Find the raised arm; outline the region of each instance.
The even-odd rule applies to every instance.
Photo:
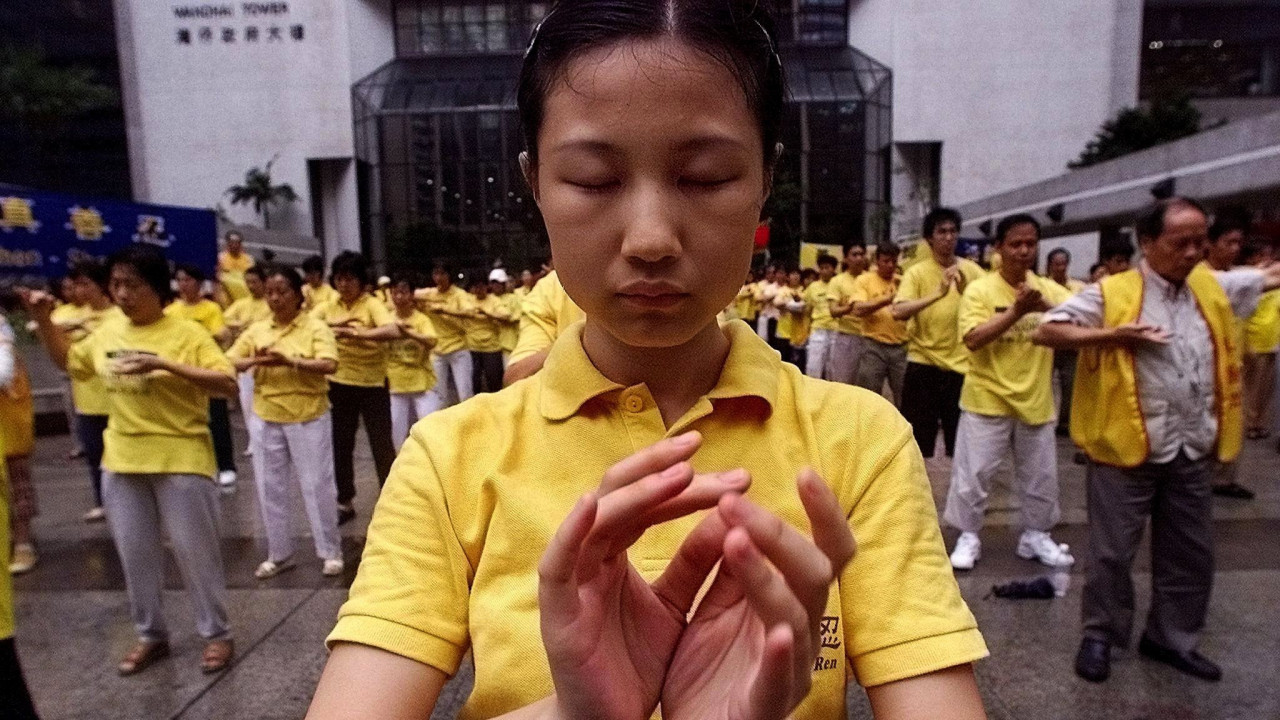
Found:
[[[37,325],[37,333],[55,365],[65,371],[67,367],[67,358],[71,343],[66,331],[53,323],[51,316],[55,301],[52,295],[43,292],[19,289],[19,294],[27,311]]]

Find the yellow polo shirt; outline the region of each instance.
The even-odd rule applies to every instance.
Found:
[[[1052,349],[1032,343],[1031,336],[1040,323],[1042,312],[1033,312],[1025,315],[997,339],[971,354],[960,400],[960,407],[969,412],[990,416],[1010,416],[1030,425],[1043,424],[1055,419],[1051,386],[1053,353]],[[1012,306],[1016,299],[1016,290],[996,271],[969,283],[961,300],[958,321],[958,331],[961,338],[996,314]],[[1028,272],[1026,279],[1027,285],[1040,291],[1051,307],[1070,299],[1070,291],[1054,282]]]
[[[510,353],[514,350],[518,342],[520,319],[522,315],[523,298],[512,291],[501,296],[507,314],[510,319],[500,323],[499,332],[500,345],[503,352]]]
[[[539,281],[524,299],[517,344],[509,359],[511,364],[548,349],[563,331],[586,316],[568,295],[559,280],[557,274],[553,271]]]
[[[309,311],[324,303],[338,300],[339,296],[335,288],[327,283],[322,283],[319,287],[314,287],[309,284],[304,283],[303,287],[304,309]]]
[[[288,366],[261,366],[253,368],[254,387],[253,410],[264,421],[284,424],[308,422],[323,416],[329,409],[327,378],[322,374],[302,371]],[[226,354],[233,359],[251,358],[260,351],[274,350],[289,358],[339,360],[338,350],[332,330],[322,321],[305,313],[301,313],[286,325],[281,326],[272,318],[254,322],[238,337]]]
[[[177,298],[164,309],[166,315],[193,321],[205,328],[210,335],[216,335],[226,327],[222,308],[215,302],[204,298],[194,303],[189,303]]]
[[[73,403],[77,412],[83,415],[108,415],[109,404],[106,389],[100,377],[95,375],[86,380],[79,380],[72,378],[71,383]],[[72,344],[80,342],[89,336],[104,322],[112,318],[125,318],[117,306],[112,305],[102,310],[95,310],[85,305],[72,325],[61,325],[65,329]]]
[[[390,393],[417,393],[426,392],[435,386],[437,381],[431,359],[431,351],[418,341],[407,337],[403,337],[390,343],[387,368]],[[415,310],[406,318],[396,315],[397,322],[405,324],[415,333],[432,338],[436,337],[434,324],[428,316],[420,311]]]
[[[801,298],[803,289],[789,286],[780,286],[777,291],[772,302],[779,313],[778,320],[775,332],[776,336],[781,339],[791,340],[797,323],[796,314],[786,309],[784,305]]]
[[[452,286],[443,294],[436,288],[431,288],[422,293],[420,306],[433,322],[438,340],[435,352],[440,356],[468,349],[468,323],[471,318],[464,318],[433,312],[434,308],[443,308],[453,312],[470,313],[475,311],[477,300],[470,293],[456,286]]]
[[[488,294],[483,301],[472,295],[472,302],[477,314],[464,322],[467,348],[473,351],[489,353],[502,351],[501,334],[503,321],[490,316],[509,317],[510,312],[505,301],[500,296]],[[489,315],[479,314],[482,310]]]
[[[186,380],[161,370],[144,375],[119,375],[113,372],[112,359],[126,353],[137,352],[154,354],[178,363],[234,375],[230,362],[204,328],[191,321],[168,315],[146,326],[136,326],[122,315],[106,319],[88,338],[72,346],[68,355],[68,374],[74,379],[87,380],[96,375],[102,380],[109,401],[108,424],[104,436],[105,449],[101,468],[118,473],[183,473],[213,477],[216,467],[208,424],[208,395]]]
[[[751,322],[755,320],[757,315],[757,308],[755,302],[755,296],[757,283],[749,283],[744,285],[739,291],[733,303],[733,307],[738,317],[746,321]]]
[[[254,322],[271,319],[272,313],[265,299],[255,298],[248,296],[235,301],[224,311],[223,316],[226,324],[236,326],[242,330]]]
[[[842,272],[833,277],[828,286],[828,304],[846,304],[853,298],[853,290],[856,277],[847,272]],[[863,320],[850,312],[836,320],[836,331],[851,335],[862,335]]]
[[[247,253],[242,252],[239,256],[233,257],[228,251],[222,251],[218,257],[218,279],[231,300],[235,301],[251,296],[244,279],[244,272],[256,264],[254,258]]]
[[[919,363],[962,374],[968,371],[969,353],[957,331],[957,319],[962,295],[954,285],[947,294],[911,318],[907,324],[909,362]],[[916,300],[933,295],[941,285],[945,269],[936,260],[930,251],[926,256],[905,270],[894,302]],[[964,258],[956,258],[959,270],[968,284],[987,274],[978,264]]]
[[[1254,312],[1245,323],[1245,350],[1251,354],[1260,354],[1275,353],[1280,342],[1280,289],[1267,291],[1262,295]]]
[[[806,288],[803,294],[803,299],[806,304],[811,320],[811,330],[837,330],[837,320],[830,314],[829,283],[817,279]]]
[[[346,338],[337,338],[338,370],[329,377],[330,381],[352,386],[365,387],[376,387],[384,385],[386,378],[387,341]],[[310,314],[333,328],[342,325],[366,330],[395,324],[395,317],[382,303],[368,293],[363,293],[349,306],[340,299],[328,302],[313,309]]]
[[[399,456],[374,511],[359,572],[328,641],[371,645],[454,674],[468,647],[475,657],[476,683],[460,718],[495,717],[548,696],[553,688],[539,629],[537,564],[552,536],[581,495],[596,488],[608,467],[661,439],[696,429],[706,438],[692,462],[699,473],[749,467],[754,481],[747,495],[807,534],[808,522],[796,488],[797,473],[813,466],[834,489],[858,542],[858,554],[831,587],[820,658],[809,697],[791,716],[800,720],[844,717],[847,678],[870,687],[974,661],[988,653],[947,561],[925,467],[906,421],[884,400],[867,391],[808,378],[778,357],[744,322],[724,326],[731,348],[716,386],[668,429],[645,385],[625,387],[606,379],[591,363],[581,345],[581,323],[568,329],[556,342],[542,371],[501,391],[434,414],[417,423]],[[648,581],[658,577],[702,513],[653,527],[629,550],[631,561]],[[484,453],[464,438],[487,437]]]
[[[864,336],[881,343],[891,345],[901,345],[907,341],[906,323],[893,318],[888,304],[873,313],[862,318],[862,330]],[[868,272],[855,279],[852,288],[852,297],[855,302],[871,302],[886,297],[892,297],[897,293],[898,281],[896,277],[886,281],[877,272]]]

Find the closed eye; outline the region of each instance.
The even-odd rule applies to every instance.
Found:
[[[682,178],[679,182],[682,186],[694,189],[714,189],[732,182],[738,178],[732,177],[724,177],[722,178]]]
[[[610,180],[597,182],[566,180],[565,182],[571,186],[590,193],[600,193],[609,191],[620,186],[620,182],[616,180]]]

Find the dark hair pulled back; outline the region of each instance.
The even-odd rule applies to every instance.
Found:
[[[537,139],[543,122],[545,99],[570,62],[583,54],[627,41],[672,38],[703,52],[723,64],[737,80],[760,128],[764,163],[771,168],[780,134],[786,92],[783,71],[776,49],[774,24],[763,3],[756,0],[560,0],[534,31],[521,69],[517,99],[525,146],[531,161],[537,161]]]

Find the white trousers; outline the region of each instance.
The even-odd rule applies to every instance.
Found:
[[[471,398],[474,394],[473,387],[473,365],[471,351],[464,349],[442,355],[432,355],[432,361],[437,381],[436,389],[444,400],[445,406],[451,406]]]
[[[251,454],[257,450],[258,442],[261,435],[263,422],[256,414],[253,409],[254,379],[252,372],[239,373],[237,380],[239,391],[239,400],[249,439],[249,450]]]
[[[993,417],[962,411],[958,426],[951,480],[943,517],[948,524],[965,532],[978,532],[982,527],[991,483],[1003,458],[1012,453],[1015,479],[1021,498],[1021,522],[1025,530],[1049,531],[1060,519],[1059,490],[1056,460],[1055,422],[1030,426],[1012,417]]]
[[[444,400],[440,392],[440,384],[430,390],[418,393],[390,393],[392,436],[395,449],[399,451],[407,438],[411,429],[415,422],[444,407]]]
[[[268,559],[278,563],[290,557],[294,551],[291,529],[291,484],[296,477],[313,537],[317,556],[324,560],[342,558],[337,520],[337,487],[334,479],[331,418],[327,411],[323,416],[307,422],[295,423],[263,422],[259,446],[254,454],[253,463],[268,544]]]
[[[830,379],[831,375],[829,365],[833,344],[833,337],[834,331],[822,329],[813,329],[809,337],[807,350],[808,352],[805,373],[810,377],[821,379]]]

